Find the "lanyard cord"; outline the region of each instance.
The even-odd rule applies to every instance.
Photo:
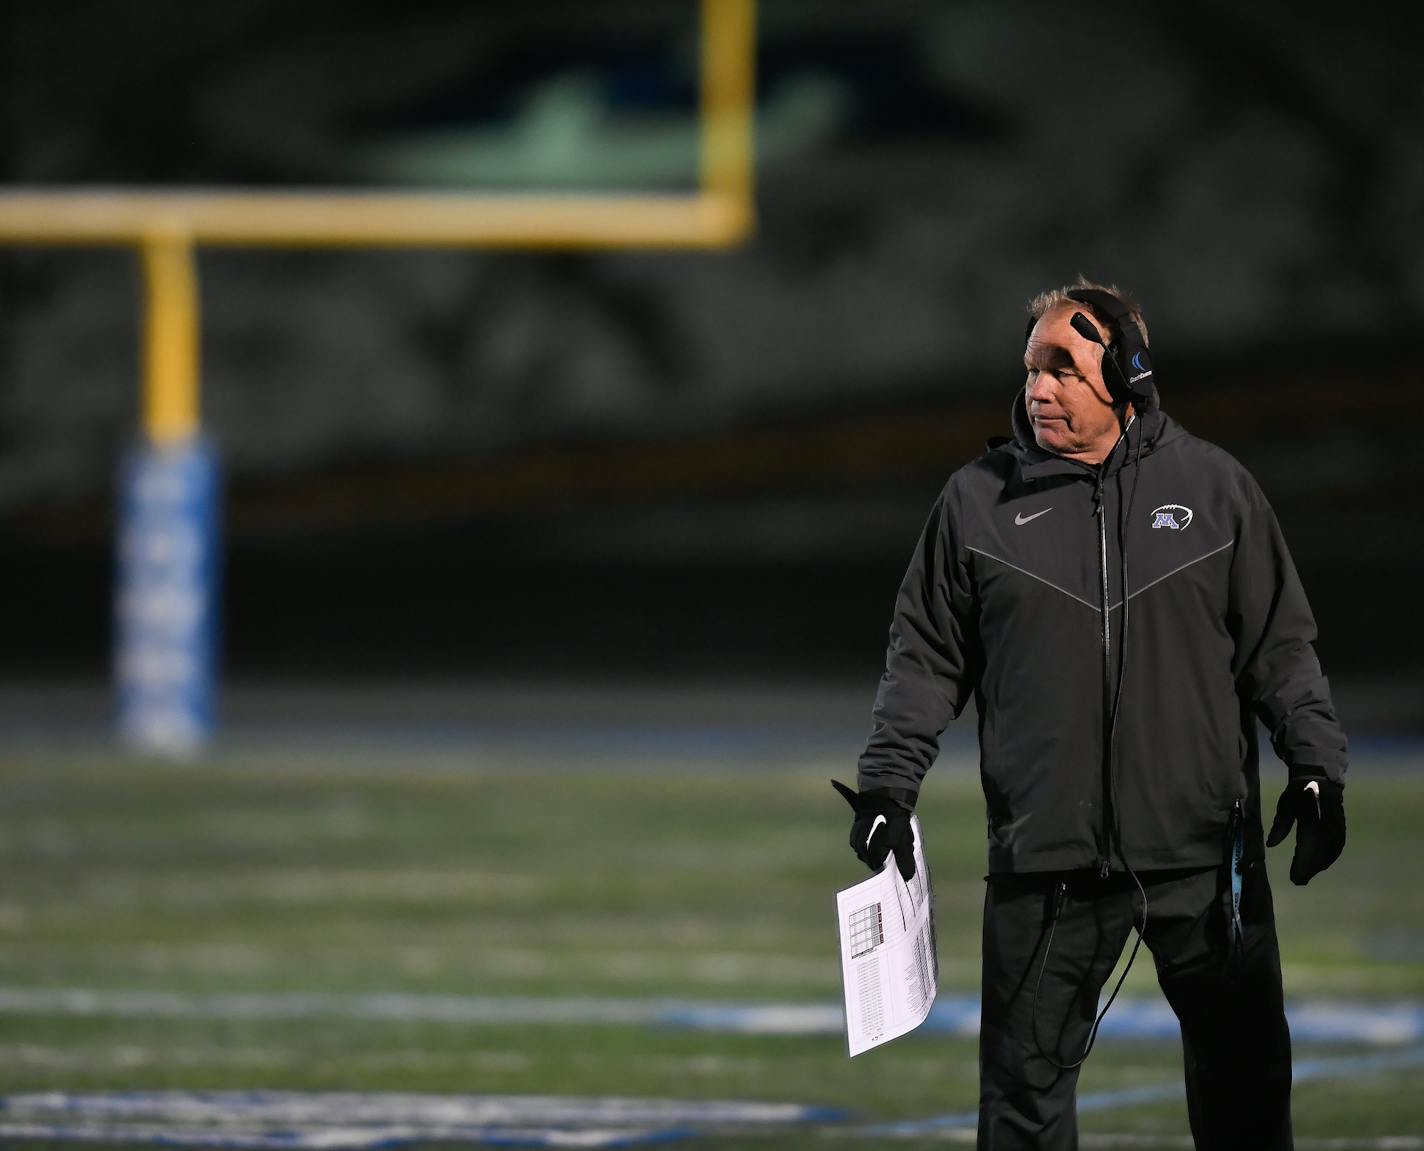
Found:
[[[1233,808],[1233,826],[1230,881],[1232,906],[1232,942],[1233,956],[1239,959],[1244,953],[1244,931],[1240,911],[1243,885],[1244,821],[1241,802],[1238,800]]]
[[[1101,1023],[1115,1000],[1131,968],[1142,942],[1146,923],[1146,894],[1135,874],[1131,873],[1143,900],[1143,926],[1139,928],[1132,952],[1107,1001],[1097,1015],[1091,1028],[1081,1056],[1070,1064],[1061,1062],[1044,1050],[1039,1034],[1037,1012],[1042,980],[1048,960],[1057,923],[1068,894],[1067,881],[1060,881],[1055,888],[1053,916],[1035,984],[1031,1012],[1032,1037],[1038,1054],[1058,1070],[1070,1070],[1081,1066],[1088,1057],[1094,1045]]]

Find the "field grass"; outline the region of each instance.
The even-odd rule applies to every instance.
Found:
[[[863,875],[845,845],[846,809],[827,781],[850,771],[843,762],[741,757],[721,770],[708,758],[588,763],[573,750],[510,757],[486,748],[467,762],[264,756],[175,765],[106,757],[12,756],[0,765],[0,990],[14,994],[79,989],[116,994],[271,995],[413,995],[838,1003],[839,980],[832,892]],[[614,1023],[552,1022],[459,1023],[433,1019],[324,1016],[0,1009],[0,1092],[192,1089],[275,1089],[557,1094],[767,1100],[852,1108],[865,1121],[972,1112],[978,1087],[973,1040],[915,1033],[851,1062],[839,1036],[733,1035]],[[1288,997],[1424,1000],[1423,772],[1372,772],[1360,761],[1349,789],[1350,846],[1337,866],[1303,890],[1285,882],[1285,856],[1272,855]],[[949,765],[933,775],[921,806],[936,883],[942,987],[975,991],[983,865],[983,806],[973,771]],[[1424,1133],[1424,1068],[1316,1080],[1295,1092],[1297,1135],[1318,1138]],[[1179,1081],[1176,1043],[1103,1039],[1083,1072],[1080,1094]],[[1173,1100],[1083,1115],[1083,1132],[1186,1134],[1183,1103]],[[804,1132],[717,1139],[715,1146],[794,1147],[838,1137]],[[1141,955],[1123,994],[1156,997],[1149,956]],[[1298,1059],[1352,1050],[1296,1046]]]

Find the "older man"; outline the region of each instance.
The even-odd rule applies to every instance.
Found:
[[[1303,885],[1343,849],[1346,746],[1314,649],[1315,623],[1273,512],[1253,477],[1225,451],[1190,434],[1160,409],[1141,311],[1118,291],[1082,280],[1031,301],[1024,361],[1028,379],[1012,405],[1012,435],[952,475],[932,510],[898,594],[870,740],[859,762],[852,847],[873,868],[893,853],[903,872],[911,869],[908,820],[944,728],[975,696],[988,820],[988,880],[984,911],[979,1148],[1076,1148],[1076,1071],[1093,1044],[1100,993],[1134,926],[1153,955],[1160,983],[1181,1024],[1190,1126],[1198,1148],[1290,1148],[1290,1048],[1265,851],[1299,822],[1290,878]],[[1289,774],[1269,838],[1263,844],[1256,727],[1260,718]]]

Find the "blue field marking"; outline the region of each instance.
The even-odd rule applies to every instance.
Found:
[[[328,1018],[498,1026],[553,1025],[598,1025],[672,1028],[710,1033],[807,1036],[844,1034],[843,1007],[838,1003],[734,1003],[661,999],[560,998],[387,994],[191,994],[170,992],[0,988],[0,1015],[108,1016],[134,1018],[307,1019]],[[1414,1001],[1299,1000],[1286,1004],[1290,1027],[1296,1042],[1396,1047],[1424,1042],[1424,1004]],[[1179,1037],[1175,1017],[1164,999],[1119,999],[1102,1023],[1101,1034],[1121,1039],[1174,1041]],[[940,995],[920,1031],[971,1038],[978,1034],[979,1006],[976,995]]]
[[[371,1149],[435,1142],[507,1147],[617,1148],[688,1139],[729,1130],[782,1130],[810,1124],[843,1123],[848,1115],[842,1110],[788,1103],[519,1095],[445,1095],[400,1093],[241,1091],[84,1093],[36,1093],[0,1097],[0,1140],[35,1139],[73,1142],[136,1143],[242,1149],[322,1148]]]
[[[1374,1073],[1424,1066],[1424,1045],[1400,1051],[1382,1052],[1323,1059],[1298,1060],[1294,1063],[1292,1078],[1295,1084],[1321,1079],[1354,1078]],[[1185,1095],[1184,1084],[1178,1081],[1085,1094],[1077,1097],[1078,1114],[1119,1110],[1134,1106],[1182,1099]],[[941,1130],[976,1127],[978,1120],[977,1112],[966,1111],[917,1120],[875,1125],[856,1129],[857,1134],[892,1137],[913,1137]]]
[[[844,1033],[843,1008],[837,1004],[754,1004],[647,1001],[639,1012],[633,1002],[628,1003],[628,1014],[649,1025],[722,1033],[791,1035],[828,1035]],[[1424,1041],[1424,1005],[1413,1001],[1374,1002],[1305,1000],[1286,1005],[1293,1037],[1300,1042],[1396,1046]],[[1119,999],[1102,1023],[1101,1034],[1123,1039],[1172,1041],[1180,1038],[1176,1018],[1164,999]],[[940,995],[919,1031],[975,1038],[979,1027],[979,1003],[976,995]],[[619,1014],[611,1000],[602,1002],[605,1019]]]

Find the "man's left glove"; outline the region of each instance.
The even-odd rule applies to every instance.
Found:
[[[915,874],[913,831],[910,823],[915,797],[914,793],[906,790],[886,788],[866,790],[858,793],[835,779],[832,784],[851,806],[855,814],[849,841],[858,858],[873,870],[878,871],[892,852],[901,875],[907,883]]]
[[[1296,841],[1289,875],[1295,885],[1306,885],[1312,877],[1329,867],[1341,855],[1346,837],[1346,824],[1343,803],[1343,785],[1327,779],[1291,780],[1279,798],[1274,820],[1266,841],[1267,847],[1274,847],[1285,839],[1293,823],[1297,824]]]

